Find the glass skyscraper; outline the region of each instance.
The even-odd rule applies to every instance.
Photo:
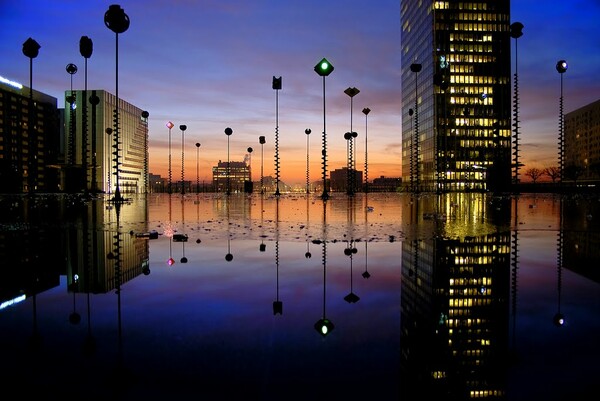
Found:
[[[402,174],[404,189],[419,192],[490,191],[498,192],[509,191],[511,183],[511,93],[510,0],[455,1],[401,0],[402,49]]]

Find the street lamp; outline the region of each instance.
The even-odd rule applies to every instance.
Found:
[[[172,192],[172,164],[171,143],[171,129],[176,125],[170,121],[169,121],[165,124],[168,129],[168,171],[169,175],[168,182],[168,193],[171,194]]]
[[[351,146],[352,142],[352,132],[346,132],[344,135],[344,139],[346,140],[347,148],[347,159],[346,180],[347,178],[346,189],[347,195],[349,196],[353,195],[352,186],[351,174],[352,166]]]
[[[306,193],[308,194],[310,193],[309,174],[309,138],[311,131],[312,133],[311,129],[308,128],[304,130],[307,138],[306,152]]]
[[[88,139],[87,116],[87,104],[88,100],[87,95],[87,60],[91,57],[93,50],[93,43],[91,39],[85,35],[80,38],[80,53],[84,58],[85,67],[84,70],[84,88],[82,96],[82,168],[84,175],[84,189],[86,193],[89,189],[87,179],[88,173]],[[92,184],[91,190],[95,192],[95,188]],[[93,177],[91,182],[94,182]]]
[[[69,124],[69,130],[67,154],[67,164],[72,168],[75,164],[75,141],[76,121],[75,114],[76,96],[73,91],[73,75],[78,71],[78,67],[74,63],[70,63],[66,66],[66,70],[70,77],[70,95],[66,98],[69,103],[69,115],[70,119]]]
[[[277,77],[273,76],[272,87],[276,92],[276,117],[275,140],[275,162],[276,184],[276,189],[275,196],[280,196],[279,185],[280,170],[279,155],[279,142],[278,135],[279,131],[278,118],[278,93],[280,89],[281,91],[282,85],[282,77]]]
[[[253,147],[249,147],[247,148],[248,156],[248,187],[246,188],[246,192],[251,193],[253,192],[252,175],[251,159],[251,155],[253,151]]]
[[[355,176],[356,172],[354,162],[353,147],[354,143],[354,139],[358,136],[353,130],[353,97],[361,91],[355,87],[349,87],[343,92],[350,97],[350,127],[349,150],[348,158],[347,185],[347,195],[354,195],[355,189]]]
[[[149,193],[148,170],[148,162],[149,158],[148,147],[148,124],[149,112],[145,110],[141,113],[144,131],[144,169],[145,173],[143,179],[143,193]]]
[[[226,179],[227,177],[227,189],[226,194],[229,195],[231,194],[230,179],[230,156],[229,152],[230,146],[230,141],[229,139],[233,132],[232,128],[227,127],[224,131],[227,137],[227,168],[226,175],[227,173]]]
[[[96,109],[99,103],[99,98],[97,95],[95,90],[93,90],[89,100],[92,107],[92,119],[91,123],[92,127],[92,141],[91,139],[92,144],[91,148],[92,156],[92,168],[91,187],[93,192],[98,192],[97,173],[97,149],[96,138],[97,134],[96,121],[97,116],[96,113]]]
[[[118,34],[124,32],[129,28],[130,22],[129,17],[119,5],[114,4],[110,5],[104,16],[104,22],[107,27],[115,33],[116,41],[116,74],[115,78],[116,84],[115,96],[116,100],[115,106],[114,127],[114,152],[116,168],[116,186],[113,202],[123,202],[124,199],[121,197],[119,185],[119,131],[119,108],[118,85]]]
[[[413,145],[414,149],[414,160],[415,166],[414,171],[416,180],[413,184],[413,191],[418,192],[420,185],[419,162],[419,130],[418,107],[418,73],[422,70],[422,65],[418,63],[414,63],[410,65],[410,70],[415,73],[415,113],[414,136],[414,141]]]
[[[195,145],[197,149],[196,156],[197,161],[196,162],[196,173],[197,177],[196,184],[196,192],[199,193],[199,149],[201,145],[201,144],[197,142]]]
[[[322,156],[323,178],[323,191],[321,197],[323,200],[327,200],[329,196],[327,189],[326,181],[327,177],[327,147],[326,124],[326,104],[325,77],[329,75],[334,69],[333,65],[326,59],[324,58],[315,65],[314,70],[318,75],[323,77],[323,131],[322,133],[323,137],[322,144],[323,142]]]
[[[521,22],[516,22],[510,25],[510,36],[515,39],[515,62],[514,85],[514,91],[513,96],[514,100],[513,105],[513,115],[514,119],[513,123],[514,133],[514,177],[514,182],[515,186],[518,186],[520,182],[519,173],[520,164],[519,159],[519,143],[520,139],[519,134],[519,97],[518,74],[518,62],[517,39],[521,37],[524,26]]]
[[[367,140],[368,136],[368,115],[371,111],[369,107],[363,109],[362,111],[365,116],[365,188],[364,190],[366,194],[368,191],[368,144]]]
[[[34,113],[32,80],[33,58],[38,57],[40,46],[35,40],[30,37],[23,44],[22,51],[25,56],[29,58],[29,106],[28,104],[29,119],[30,123],[28,124],[29,138],[29,146],[28,167],[27,178],[28,192],[33,193],[36,185],[33,178],[37,178],[37,159],[34,155],[38,154],[34,150],[38,148],[37,141],[37,135],[35,135],[33,131],[34,125]]]
[[[559,179],[562,185],[562,179],[564,172],[564,126],[563,103],[563,74],[567,71],[568,65],[565,60],[559,60],[556,65],[556,69],[560,76],[560,94],[559,117],[559,144],[558,148],[559,162],[559,166],[560,174]]]
[[[112,165],[109,163],[107,178],[107,189],[108,193],[112,193],[112,182],[111,178],[112,174]],[[109,127],[107,127],[105,131],[108,137],[109,136],[110,137],[112,135],[113,131],[113,129]]]
[[[179,127],[182,133],[182,144],[181,165],[181,194],[183,195],[185,194],[184,173],[184,133],[188,126],[184,125],[180,125]]]
[[[264,177],[263,179],[264,171],[264,162],[263,158],[264,154],[264,145],[266,142],[265,136],[259,136],[259,142],[261,145],[261,175],[260,182],[261,190],[261,194],[264,194],[264,187],[263,183]]]

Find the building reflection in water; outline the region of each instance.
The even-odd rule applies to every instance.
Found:
[[[356,362],[351,357],[373,344],[343,343],[344,339],[357,337],[385,310],[394,310],[398,323],[393,340],[386,339],[386,345],[374,343],[380,354],[397,352],[398,373],[393,365],[380,368],[394,377],[389,383],[408,400],[430,396],[455,400],[478,398],[516,400],[510,396],[511,383],[526,351],[520,343],[528,334],[519,324],[529,324],[528,319],[518,319],[516,315],[530,313],[520,302],[528,277],[523,278],[521,244],[544,230],[552,237],[552,264],[538,280],[552,286],[551,306],[544,308],[544,322],[556,329],[569,334],[576,288],[566,292],[574,273],[598,285],[598,255],[600,203],[596,200],[527,196],[505,198],[471,193],[463,194],[394,196],[377,194],[329,199],[241,196],[195,198],[180,196],[181,221],[173,222],[173,195],[167,194],[153,206],[155,212],[151,217],[145,197],[135,198],[131,204],[118,204],[76,196],[0,198],[0,256],[3,266],[0,288],[0,337],[6,345],[18,340],[9,336],[6,314],[21,308],[27,312],[27,320],[28,352],[41,357],[60,329],[49,330],[47,317],[52,299],[48,294],[62,290],[69,298],[60,313],[69,327],[81,326],[81,350],[86,357],[101,360],[114,331],[118,337],[110,355],[118,357],[114,374],[131,376],[125,350],[141,347],[140,355],[152,354],[158,341],[142,328],[124,326],[130,317],[143,322],[142,316],[122,315],[122,302],[134,310],[147,309],[150,322],[156,313],[164,319],[180,313],[192,322],[202,321],[183,345],[199,349],[175,348],[175,353],[189,353],[195,364],[206,359],[208,365],[224,355],[226,359],[219,374],[233,362],[254,367],[259,363],[232,358],[231,354],[210,350],[210,334],[223,339],[217,343],[232,348],[256,334],[274,341],[245,351],[265,351],[256,361],[276,365],[279,356],[292,366],[297,363],[301,372],[308,374],[315,337],[319,337],[319,355],[327,355],[328,375],[336,376],[335,369],[356,373],[351,363],[340,366],[336,360]],[[168,246],[171,261],[173,237],[191,232],[185,208],[196,207],[196,230],[205,234],[203,247],[191,247],[189,269],[165,269],[163,243]],[[240,309],[257,298],[263,303],[272,301],[273,274],[276,286],[273,314],[278,317],[270,332],[258,331],[244,314],[264,328],[264,308],[254,317],[252,308]],[[398,270],[399,298],[383,308],[377,303],[393,271]],[[353,264],[364,257],[363,278],[371,279],[354,294]],[[150,275],[150,247],[157,243],[156,273],[138,285],[137,277]],[[278,377],[282,385],[294,383],[296,370],[286,367]],[[310,261],[310,247],[321,247],[321,267]],[[30,366],[20,353],[10,354],[6,362]],[[145,295],[132,299],[124,287],[132,284]],[[169,335],[184,338],[188,322]],[[265,241],[273,242],[275,269]],[[233,258],[231,243],[235,238],[237,263],[228,264]],[[244,238],[250,238],[252,253],[246,253]],[[111,376],[114,385],[126,385],[118,376]],[[40,364],[31,374],[41,374],[47,364]],[[315,308],[322,309],[316,323],[313,315]],[[194,296],[186,296],[188,284],[188,280]],[[337,347],[344,349],[340,354],[329,353]],[[202,309],[205,303],[217,306],[208,310]],[[348,375],[340,383],[359,378]],[[151,230],[150,224],[158,226],[162,233]],[[44,308],[37,308],[40,299],[45,299]],[[170,348],[172,340],[160,338]],[[214,379],[209,369],[200,371]],[[370,358],[356,358],[366,365]],[[525,338],[527,345],[539,339]],[[223,262],[223,245],[228,249]],[[187,257],[183,241],[182,258]],[[282,298],[287,302],[285,317]],[[286,279],[280,284],[282,270]],[[239,330],[238,321],[246,322]]]
[[[402,381],[401,390],[406,397],[429,396],[460,400],[474,398],[505,399],[506,385],[506,352],[508,344],[509,314],[508,305],[510,293],[509,278],[511,233],[509,229],[510,203],[506,214],[502,212],[507,207],[486,203],[479,194],[464,194],[439,199],[439,209],[433,215],[420,213],[424,208],[420,198],[414,198],[410,222],[417,226],[423,218],[435,220],[437,230],[430,237],[415,236],[404,241],[402,247],[401,336]],[[496,230],[485,233],[473,222],[483,221],[492,218]],[[448,219],[452,220],[454,229],[447,231],[442,228]],[[470,208],[467,213],[459,211],[461,207]]]

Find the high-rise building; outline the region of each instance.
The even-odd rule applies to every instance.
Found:
[[[0,77],[0,192],[9,193],[44,192],[55,192],[58,188],[58,171],[55,167],[59,157],[60,135],[59,115],[57,107],[57,99],[36,90],[32,90],[15,81]]]
[[[563,181],[577,181],[581,183],[597,183],[600,178],[600,99],[567,113],[564,118],[565,136],[565,170],[563,173]]]
[[[446,1],[401,0],[402,56],[402,177],[405,188],[414,192],[425,191],[445,192],[456,191],[507,191],[511,183],[511,89],[510,0]]]
[[[65,92],[65,172],[64,187],[67,192],[78,192],[84,190],[95,192],[115,193],[118,179],[119,191],[123,193],[149,193],[148,172],[148,115],[141,109],[119,98],[119,130],[118,145],[115,133],[115,114],[116,96],[103,90],[87,90],[87,119],[83,117],[83,90],[76,90],[72,92],[69,90]],[[117,173],[116,146],[118,146],[118,178]],[[96,105],[89,99],[97,95]]]

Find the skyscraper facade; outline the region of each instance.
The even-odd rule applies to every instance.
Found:
[[[11,193],[54,192],[58,189],[58,169],[60,140],[59,117],[56,98],[0,76],[0,193]]]
[[[405,189],[414,192],[488,191],[501,192],[510,190],[511,178],[511,91],[510,0],[446,1],[401,0],[402,54],[402,176]]]
[[[119,98],[119,137],[115,138],[114,129],[115,109],[117,98],[112,94],[103,90],[88,90],[86,96],[88,101],[85,119],[83,109],[84,91],[79,90],[71,91],[65,91],[65,156],[66,170],[65,188],[69,193],[87,190],[94,192],[115,193],[117,183],[117,164],[114,146],[118,146],[118,179],[119,191],[125,193],[145,193],[149,192],[148,173],[148,122],[143,110]],[[96,96],[95,104],[90,100]]]

